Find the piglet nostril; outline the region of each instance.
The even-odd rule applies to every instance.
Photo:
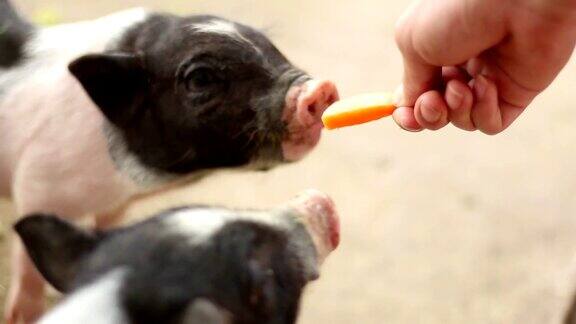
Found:
[[[332,104],[337,101],[336,95],[334,94],[330,94],[327,100],[327,106],[331,105]]]
[[[304,89],[299,96],[297,102],[297,115],[301,123],[308,125],[320,122],[322,113],[326,110],[327,107],[338,99],[338,93],[334,84],[329,81],[323,81],[311,80],[304,84]]]
[[[311,116],[315,116],[317,111],[316,106],[316,105],[317,104],[313,103],[308,106],[308,112]]]

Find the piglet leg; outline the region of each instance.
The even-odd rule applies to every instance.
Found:
[[[12,249],[12,259],[13,273],[5,311],[5,323],[10,324],[32,324],[41,316],[44,311],[45,305],[45,281],[35,267],[24,249],[20,239],[14,237]]]
[[[17,214],[22,216],[40,212],[52,213],[60,215],[75,215],[79,209],[70,202],[70,191],[54,188],[66,188],[66,186],[48,178],[44,173],[48,173],[56,169],[52,167],[35,167],[34,162],[46,160],[39,157],[26,155],[26,151],[22,156],[22,162],[15,173],[12,191]],[[45,307],[45,291],[46,283],[30,259],[20,239],[15,238],[13,243],[13,261],[11,275],[11,285],[6,303],[4,316],[7,324],[32,324],[42,315]]]

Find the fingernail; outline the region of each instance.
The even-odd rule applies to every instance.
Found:
[[[464,99],[464,95],[458,91],[454,85],[449,85],[447,89],[446,100],[446,102],[448,106],[451,110],[455,110],[459,109],[462,105],[463,99]]]
[[[399,125],[401,126],[399,127],[405,131],[413,133],[417,133],[422,131],[422,129],[412,129],[403,125]]]
[[[412,132],[418,132],[422,130],[422,128],[418,126],[420,125],[415,124],[415,120],[412,118],[407,118],[407,117],[405,113],[406,109],[411,111],[413,116],[413,108],[409,107],[399,107],[394,111],[393,116],[393,118],[396,122],[399,127],[407,131]]]
[[[441,114],[438,110],[433,107],[428,106],[424,100],[421,104],[422,105],[421,110],[422,117],[429,123],[436,123],[441,118]]]
[[[422,130],[421,128],[417,128],[411,127],[410,123],[404,120],[400,120],[399,124],[398,122],[397,124],[404,130],[411,132],[418,132]]]
[[[481,75],[478,75],[474,81],[474,86],[473,84],[475,94],[478,99],[483,98],[486,91],[487,83],[485,78]]]

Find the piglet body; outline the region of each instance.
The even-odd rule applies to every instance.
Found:
[[[67,66],[75,58],[88,52],[104,51],[110,36],[117,35],[129,25],[143,19],[145,14],[144,10],[138,9],[103,18],[93,22],[72,24],[39,31],[31,39],[30,52],[33,57],[22,61],[21,65],[0,71],[0,194],[13,197],[18,205],[20,214],[34,210],[59,211],[65,215],[81,215],[88,212],[94,212],[123,200],[136,190],[133,183],[119,174],[109,157],[106,141],[102,130],[104,119],[100,111],[85,94],[81,85],[68,70]]]

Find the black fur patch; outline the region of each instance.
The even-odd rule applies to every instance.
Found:
[[[31,24],[30,24],[18,15],[8,0],[0,0],[0,68],[9,68],[19,63],[24,57],[23,49],[27,41],[32,34],[34,29]]]
[[[29,255],[40,272],[55,288],[61,291],[66,292],[71,289],[71,284],[78,275],[79,260],[89,254],[96,245],[100,238],[94,234],[78,230],[75,226],[55,216],[38,214],[25,217],[16,223],[14,228],[20,237],[27,250]]]
[[[121,299],[132,323],[144,324],[153,323],[180,323],[188,307],[198,298],[207,299],[232,314],[235,323],[295,323],[303,286],[307,281],[298,257],[289,250],[286,234],[265,225],[244,221],[235,221],[226,225],[207,242],[195,246],[190,243],[191,237],[167,233],[161,229],[161,216],[135,227],[117,231],[102,241],[97,249],[85,260],[75,285],[81,286],[95,279],[102,274],[119,267],[128,268],[128,273],[121,289]]]
[[[291,323],[295,321],[302,289],[305,283],[302,275],[299,271],[302,267],[286,248],[287,243],[285,234],[259,224],[239,221],[226,226],[207,244],[192,248],[185,237],[164,238],[157,242],[149,249],[142,250],[142,256],[130,267],[136,271],[130,272],[122,290],[122,297],[124,304],[133,323],[178,323],[186,308],[197,298],[206,298],[231,313],[235,323]]]

